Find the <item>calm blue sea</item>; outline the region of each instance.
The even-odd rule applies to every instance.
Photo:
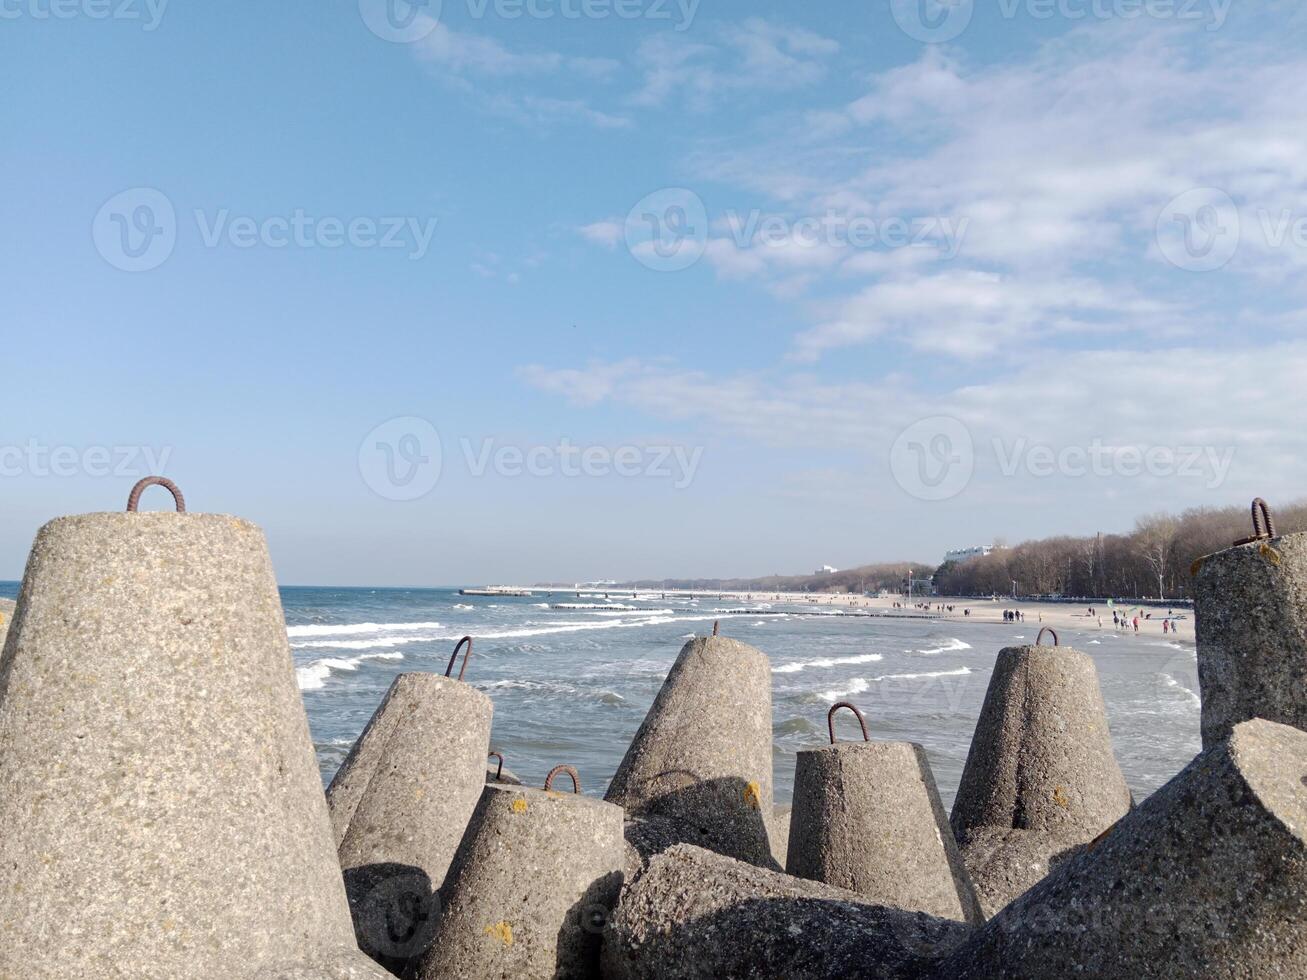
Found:
[[[455,642],[466,633],[476,638],[466,678],[494,701],[493,745],[517,774],[532,784],[559,762],[578,767],[586,793],[602,793],[684,641],[720,620],[722,632],[764,650],[773,664],[774,758],[777,803],[790,800],[795,752],[826,741],[825,714],[832,701],[848,698],[864,709],[874,738],[914,740],[926,746],[946,805],[951,804],[997,651],[1005,645],[1032,641],[1035,630],[1023,625],[843,617],[777,605],[742,614],[724,600],[577,599],[571,592],[520,598],[461,597],[453,590],[283,588],[282,593],[292,650],[324,780],[329,780],[396,675],[408,671],[444,672]],[[1092,654],[1097,662],[1118,757],[1137,799],[1149,794],[1182,768],[1199,749],[1199,700],[1193,649],[1148,636],[1123,636],[1096,631],[1062,631],[1061,641]],[[17,586],[0,583],[0,596],[14,597]],[[554,608],[565,603],[596,608]]]

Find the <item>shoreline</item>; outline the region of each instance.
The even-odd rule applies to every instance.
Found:
[[[865,610],[870,614],[885,618],[930,619],[950,623],[1049,627],[1055,630],[1099,630],[1121,636],[1137,635],[1132,623],[1128,627],[1112,626],[1112,609],[1102,600],[1071,603],[1064,601],[960,598],[944,596],[918,597],[913,604],[904,604],[901,596],[873,597],[853,594],[752,591],[606,589],[566,587],[553,589],[537,587],[529,591],[539,598],[567,596],[582,600],[655,601],[665,598],[696,598],[748,603],[780,603],[790,606]],[[1194,613],[1191,607],[1177,605],[1169,618],[1166,605],[1143,606],[1114,601],[1114,609],[1131,620],[1138,614],[1140,621],[1138,636],[1160,637],[1194,647]],[[1003,620],[1004,610],[1020,611],[1026,619],[1015,623]],[[1175,629],[1163,633],[1163,621],[1168,620]],[[522,588],[504,586],[503,596]],[[1096,615],[1091,620],[1088,610],[1092,607]]]

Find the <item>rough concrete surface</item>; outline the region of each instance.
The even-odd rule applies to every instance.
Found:
[[[348,908],[273,573],[262,532],[242,519],[208,514],[122,513],[64,517],[41,528],[32,551],[0,667],[0,976],[140,980],[195,980],[252,975],[276,965],[308,961],[328,950],[354,948]]]
[[[377,751],[369,744],[350,756],[371,762],[371,775],[361,793],[353,793],[362,766],[356,765],[346,775],[349,797],[329,793],[329,801],[355,800],[339,850],[359,946],[384,966],[400,973],[408,958],[428,944],[434,924],[434,899],[485,784],[484,766],[488,748],[493,707],[489,698],[465,683],[433,674],[407,673],[396,677],[378,712],[392,717],[375,719],[361,738],[373,742],[377,733],[385,732],[385,742]]]
[[[1307,732],[1258,719],[1237,726],[1230,740],[1208,749],[1176,777],[1106,833],[999,914],[937,971],[938,980],[1093,978],[1156,978],[1197,977],[1225,980],[1307,977],[1307,738]]]
[[[1294,534],[1238,546],[1201,559],[1195,578],[1195,613],[1199,679],[1202,697],[1202,738],[1205,749],[1228,736],[1235,723],[1258,717],[1307,730],[1307,534]]]
[[[447,877],[442,894],[443,908],[433,944],[414,969],[414,980],[459,980],[494,977],[543,978],[554,977],[581,978],[598,977],[600,936],[621,888],[624,854],[622,809],[578,794],[488,784],[484,790]]]
[[[982,920],[981,910],[948,821],[924,749],[915,743],[866,741],[841,743],[797,753],[794,797],[786,871],[790,874],[851,890],[872,903],[976,924]]]
[[[604,976],[613,980],[732,980],[736,978],[770,978],[792,980],[840,977],[905,980],[924,976],[938,958],[956,947],[972,932],[965,924],[868,904],[852,892],[762,869],[689,845],[677,845],[652,859],[643,877],[623,890],[622,901],[604,936],[603,958]]]
[[[622,806],[630,816],[655,816],[670,819],[681,829],[681,839],[765,867],[777,867],[772,854],[772,727],[770,662],[756,649],[726,637],[699,637],[685,644],[610,784],[605,800]]]
[[[958,789],[950,822],[978,891],[986,896],[990,909],[1000,908],[1020,892],[1008,893],[1006,883],[1025,880],[1026,865],[1010,869],[994,858],[1008,856],[1024,861],[1033,843],[1029,838],[1016,848],[995,850],[989,845],[993,835],[976,832],[1023,830],[1045,835],[1049,855],[1091,840],[1130,810],[1132,798],[1113,752],[1107,717],[1094,663],[1088,655],[1063,646],[1006,647],[998,656]],[[983,859],[971,851],[982,840]]]

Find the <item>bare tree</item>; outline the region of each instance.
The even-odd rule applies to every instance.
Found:
[[[1166,577],[1181,522],[1169,515],[1159,513],[1138,520],[1134,536],[1138,552],[1157,581],[1157,596],[1159,600],[1165,599]]]

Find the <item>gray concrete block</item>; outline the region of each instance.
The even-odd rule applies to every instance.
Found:
[[[1194,581],[1198,669],[1202,700],[1202,738],[1205,749],[1227,737],[1236,723],[1258,717],[1307,730],[1307,534],[1294,534],[1240,545],[1199,560]]]
[[[1113,752],[1106,713],[1094,663],[1088,655],[1063,646],[1028,646],[1003,649],[999,654],[974,735],[950,820],[978,892],[986,895],[989,908],[1002,907],[1019,893],[1007,893],[1007,883],[1025,880],[1021,868],[1009,868],[994,859],[991,833],[1021,830],[1045,835],[1049,854],[1091,840],[1131,809],[1131,796]],[[1019,847],[996,852],[1020,860],[1034,844],[1028,836]]]
[[[856,893],[762,869],[689,845],[677,845],[653,858],[642,878],[625,888],[616,914],[604,935],[603,975],[611,980],[723,980],[763,977],[790,980],[842,977],[901,980],[922,976],[938,957],[957,947],[971,932],[970,928],[957,922],[867,904]]]
[[[487,784],[449,871],[442,894],[443,909],[433,944],[414,969],[413,980],[459,980],[494,977],[598,977],[601,932],[619,896],[624,858],[623,813],[619,807],[569,792],[547,791]]]
[[[939,980],[989,980],[994,977],[1041,980],[1071,976],[1102,979],[1195,977],[1224,980],[1307,976],[1307,739],[1307,732],[1258,719],[1236,726],[1231,738],[1205,751],[1169,783],[993,919],[937,970]]]
[[[263,968],[252,974],[234,972],[224,975],[224,979],[249,976],[251,980],[395,980],[396,975],[384,969],[358,950],[343,950],[337,953],[325,954],[310,962]]]
[[[773,811],[773,820],[770,828],[772,848],[772,853],[778,867],[784,868],[787,862],[789,837],[792,818],[792,806],[774,806]]]
[[[926,913],[936,917],[976,923],[982,920],[980,907],[946,815],[923,747],[910,742],[842,742],[797,753],[794,796],[786,870],[790,874],[854,891],[870,903]]]
[[[1083,841],[1063,839],[1044,831],[980,827],[969,832],[962,850],[976,893],[982,914],[986,919],[992,917],[1012,900],[1035,885],[1063,862],[1076,854],[1086,845]]]
[[[485,781],[487,784],[496,783],[513,786],[523,785],[521,779],[505,766],[502,754],[492,751],[489,755],[491,761],[487,764]]]
[[[373,743],[384,732],[385,742],[378,750],[363,744],[350,754],[357,764],[344,773],[348,794],[327,793],[331,803],[355,801],[339,850],[359,947],[395,972],[401,972],[409,958],[427,947],[435,926],[434,893],[439,889],[482,791],[493,709],[489,698],[465,683],[433,674],[411,673],[396,676],[378,714],[359,740]],[[368,760],[372,773],[361,793],[354,793],[361,767],[358,760]]]
[[[772,813],[772,728],[770,663],[763,653],[740,642],[723,637],[700,637],[686,643],[612,780],[605,799],[622,806],[630,815],[668,818],[681,828],[681,839],[765,867],[775,867],[769,830]]]
[[[0,663],[0,976],[141,980],[200,980],[249,974],[355,947],[346,899],[266,543],[258,527],[233,517],[203,514],[121,513],[64,517],[41,528],[30,555],[19,602]]]

